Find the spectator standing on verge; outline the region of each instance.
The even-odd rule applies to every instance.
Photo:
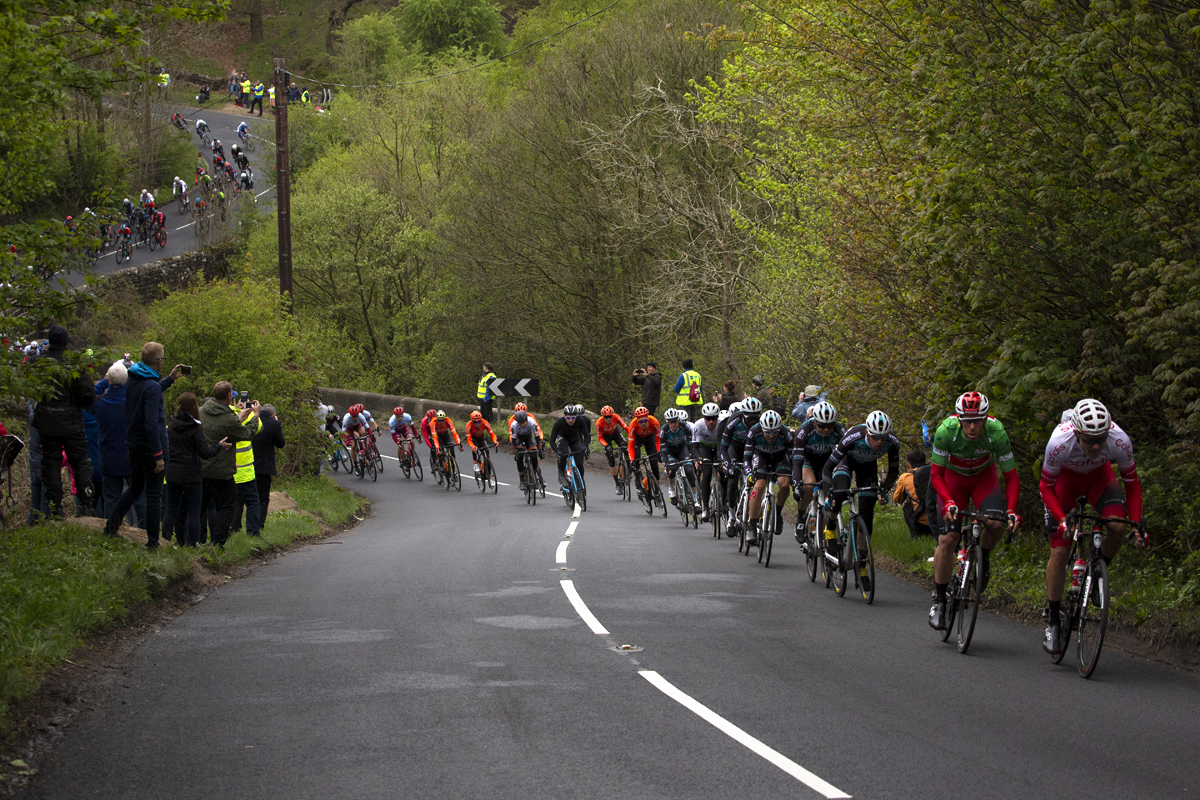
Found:
[[[200,519],[202,511],[203,485],[200,458],[212,458],[232,446],[226,438],[212,444],[207,441],[199,419],[200,412],[195,394],[187,391],[178,398],[175,414],[168,425],[169,459],[166,469],[166,512],[163,531],[163,536],[169,539],[173,536],[180,546],[197,546],[200,542]]]
[[[216,517],[210,528],[212,542],[223,547],[228,539],[233,519],[237,489],[235,478],[237,468],[235,451],[231,449],[220,452],[210,459],[201,459],[201,471],[204,488],[203,513],[207,513],[210,502],[216,508]],[[200,408],[200,417],[206,439],[211,445],[225,439],[232,443],[250,442],[253,431],[243,423],[249,420],[258,421],[254,411],[258,402],[253,403],[251,408],[239,410],[232,406],[232,385],[224,380],[214,385],[213,394]]]
[[[29,468],[31,497],[30,510],[27,521],[27,525],[32,526],[38,523],[46,514],[46,508],[41,476],[41,452],[40,437],[33,425],[34,412],[37,404],[31,400],[28,404],[28,414],[29,430],[27,454]]]
[[[264,84],[260,80],[252,87],[252,98],[248,113],[252,115],[256,105],[258,108],[258,116],[262,117],[263,105],[263,101],[265,90]]]
[[[483,373],[477,385],[477,399],[479,403],[479,409],[485,420],[489,423],[493,421],[492,412],[494,397],[489,385],[490,381],[496,378],[491,362],[483,362]]]
[[[702,382],[700,374],[693,367],[693,359],[686,359],[682,362],[683,370],[678,377],[674,387],[676,395],[676,405],[686,411],[690,421],[694,422],[698,420],[700,410],[703,404]]]
[[[926,499],[930,488],[931,478],[931,467],[927,465],[924,453],[920,450],[913,450],[907,456],[908,471],[899,477],[893,493],[893,501],[901,505],[904,518],[910,532],[910,539],[922,535],[933,535],[928,523],[926,508]]]
[[[116,361],[108,370],[105,380],[107,384],[104,394],[97,398],[93,408],[98,424],[99,463],[103,477],[104,506],[109,513],[115,508],[121,496],[131,485],[131,472],[126,429],[126,387],[128,376],[127,368],[122,361]],[[131,526],[146,529],[146,495],[140,492],[125,517]]]
[[[259,518],[264,528],[269,508],[271,486],[273,478],[277,474],[275,449],[282,449],[286,444],[282,431],[282,427],[272,404],[262,405],[260,412],[261,428],[252,438],[255,478],[259,501]]]
[[[808,411],[824,398],[821,387],[816,385],[808,385],[802,392],[796,405],[791,412],[791,416],[802,421],[806,420]]]
[[[92,477],[82,411],[92,406],[96,397],[91,376],[83,372],[79,377],[66,377],[58,382],[52,395],[48,399],[38,403],[34,413],[32,426],[39,433],[41,452],[41,480],[47,514],[52,517],[63,517],[62,505],[63,491],[61,472],[62,453],[65,451],[79,490],[84,493],[80,503],[83,515],[90,516],[93,512]],[[69,338],[69,332],[62,326],[54,325],[48,331],[48,350],[39,358],[63,361]]]
[[[158,548],[162,513],[162,491],[167,451],[166,416],[162,393],[178,378],[182,364],[176,366],[165,380],[159,376],[165,359],[163,344],[151,341],[143,345],[140,361],[129,369],[126,391],[126,433],[130,460],[131,482],[109,514],[104,533],[115,536],[119,528],[121,519],[144,489],[146,496],[146,518],[147,548]]]
[[[258,495],[255,480],[254,457],[252,438],[262,427],[260,408],[257,402],[251,404],[247,399],[236,403],[232,408],[237,414],[246,409],[253,412],[243,423],[250,433],[250,438],[235,445],[235,461],[236,465],[235,480],[235,506],[231,530],[242,530],[243,509],[245,512],[245,529],[249,536],[261,536],[262,519],[260,515]]]
[[[726,411],[734,403],[738,402],[740,399],[736,393],[737,385],[736,381],[729,379],[724,382],[724,389],[723,393],[714,393],[714,401],[718,404],[720,411]]]
[[[635,369],[632,378],[633,383],[642,387],[641,392],[641,405],[647,408],[650,415],[654,415],[661,401],[662,374],[658,372],[656,362],[647,361],[645,369]]]

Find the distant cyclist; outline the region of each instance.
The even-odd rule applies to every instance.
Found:
[[[197,119],[195,123],[196,134],[202,138],[209,132],[209,126],[203,119]]]
[[[713,401],[702,406],[700,414],[701,419],[692,426],[693,436],[691,446],[693,456],[700,464],[699,470],[700,496],[702,512],[701,521],[706,523],[709,518],[708,500],[711,490],[714,468],[718,460],[718,452],[720,440],[720,431],[719,420],[721,411],[718,404]]]
[[[389,418],[388,426],[394,442],[397,446],[398,459],[404,461],[404,446],[406,441],[416,437],[416,433],[411,416],[407,414],[402,406],[398,406],[393,409],[393,415]]]

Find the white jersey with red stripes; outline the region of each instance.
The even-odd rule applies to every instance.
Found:
[[[1046,449],[1042,470],[1042,478],[1048,484],[1053,484],[1063,469],[1078,474],[1087,474],[1112,463],[1116,464],[1123,479],[1127,481],[1135,479],[1136,473],[1132,442],[1127,434],[1114,422],[1109,431],[1107,441],[1096,458],[1088,458],[1078,443],[1073,426],[1068,422],[1059,425],[1052,435]]]

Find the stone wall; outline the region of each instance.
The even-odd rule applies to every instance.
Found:
[[[108,293],[119,292],[154,301],[171,292],[186,288],[197,282],[202,274],[209,280],[226,277],[229,269],[229,260],[237,250],[238,244],[231,242],[145,264],[116,271],[99,276],[92,286],[80,290],[85,292],[90,288],[98,297]]]

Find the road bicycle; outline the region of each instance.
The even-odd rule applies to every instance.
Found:
[[[400,468],[407,480],[415,473],[418,481],[423,481],[423,469],[418,455],[415,449],[415,439],[411,437],[405,440],[404,454],[400,462]]]
[[[539,493],[544,499],[545,495],[545,484],[540,467],[540,463],[535,457],[538,451],[534,448],[519,447],[515,448],[521,460],[521,488],[529,505],[536,505]]]
[[[773,546],[773,540],[780,532],[780,515],[778,507],[778,495],[779,487],[777,478],[771,478],[767,484],[760,510],[759,551],[758,561],[765,567],[769,567]]]
[[[209,130],[206,127],[205,129],[196,131],[196,135],[200,138],[204,146],[208,146],[210,142]]]
[[[474,476],[478,487],[481,493],[485,493],[489,487],[495,495],[498,491],[498,481],[490,454],[491,447],[485,443],[482,447],[477,448],[478,460],[474,465]]]
[[[586,511],[587,507],[586,494],[586,487],[583,475],[576,464],[574,453],[568,453],[565,462],[565,475],[567,479],[566,485],[562,490],[564,500],[569,508],[574,509],[577,503],[581,511]]]
[[[631,501],[632,497],[632,478],[629,458],[625,446],[611,445],[615,450],[614,455],[614,459],[617,470],[616,478],[621,490],[619,495],[627,502]]]
[[[352,440],[353,448],[353,460],[354,471],[361,479],[368,473],[373,481],[377,481],[377,472],[374,460],[370,457],[366,439],[357,437]]]
[[[461,491],[461,475],[454,452],[454,446],[446,446],[441,448],[440,461],[440,468],[441,474],[444,480],[439,482],[443,483],[445,489],[448,491],[453,484],[456,491]]]
[[[253,152],[256,150],[255,139],[257,138],[251,132],[247,131],[247,133],[243,134],[239,132],[238,136],[246,150]]]
[[[369,456],[374,462],[376,467],[379,472],[383,472],[383,460],[377,446],[375,432],[373,431],[368,434],[368,440],[367,451]]]
[[[165,226],[156,226],[150,235],[149,242],[151,252],[157,248],[165,249],[167,242],[167,236]]]
[[[349,453],[344,442],[335,437],[331,442],[328,458],[330,466],[335,472],[341,469],[345,469],[348,473],[353,471],[349,461]]]
[[[664,519],[667,515],[666,503],[657,480],[653,478],[648,456],[643,456],[632,463],[634,477],[637,484],[636,493],[648,515],[653,515],[656,505],[659,509]]]
[[[1101,545],[1106,534],[1105,525],[1110,522],[1120,522],[1130,526],[1130,530],[1140,529],[1140,525],[1131,520],[1085,514],[1087,497],[1080,497],[1075,508],[1070,514],[1068,530],[1073,543],[1066,563],[1072,567],[1072,580],[1064,597],[1060,652],[1052,657],[1053,663],[1059,664],[1065,656],[1072,633],[1076,634],[1077,644],[1078,670],[1081,677],[1090,679],[1098,663],[1106,632],[1109,609],[1109,580],[1108,565],[1102,557]],[[1075,573],[1075,566],[1080,567],[1080,574]]]
[[[714,538],[720,538],[725,521],[726,508],[724,498],[725,478],[718,465],[714,463],[710,482],[708,507]]]
[[[739,464],[738,471],[739,475],[738,482],[740,489],[734,515],[735,523],[738,534],[740,552],[748,556],[750,551],[750,546],[747,542],[747,535],[750,527],[749,514],[749,496],[753,486],[753,482],[747,479],[742,467]]]
[[[965,542],[960,541],[957,552],[954,572],[947,590],[947,617],[945,630],[940,632],[942,641],[948,641],[952,632],[956,633],[957,647],[960,653],[966,653],[972,639],[981,602],[983,578],[983,559],[981,542],[986,520],[1007,521],[1007,514],[995,510],[982,512],[977,509],[971,518],[970,534]],[[958,519],[951,523],[953,532],[957,532],[961,524]]]
[[[689,459],[677,462],[672,479],[674,487],[674,497],[672,501],[679,511],[685,527],[699,528],[699,503],[695,492],[692,488],[692,483],[695,479],[695,473],[694,462]]]
[[[118,265],[132,258],[133,250],[128,238],[123,238],[118,242],[115,254],[115,258]]]
[[[848,517],[839,513],[836,518],[837,538],[840,545],[838,555],[834,555],[826,549],[821,563],[827,587],[832,582],[835,593],[839,596],[844,596],[847,590],[849,573],[853,573],[855,587],[859,589],[867,604],[873,603],[875,591],[875,574],[872,548],[865,521],[859,511],[859,495],[865,491],[873,494],[877,492],[876,486],[849,490],[849,500],[843,504],[842,511],[849,511]]]
[[[803,518],[797,521],[795,535],[805,556],[806,569],[810,582],[815,582],[820,563],[824,560],[824,541],[825,519],[824,499],[820,495],[819,484],[803,484],[802,491],[812,491],[808,506]],[[830,585],[826,579],[826,586]]]
[[[182,216],[188,213],[189,209],[189,202],[187,192],[183,191],[176,194],[178,214]]]

